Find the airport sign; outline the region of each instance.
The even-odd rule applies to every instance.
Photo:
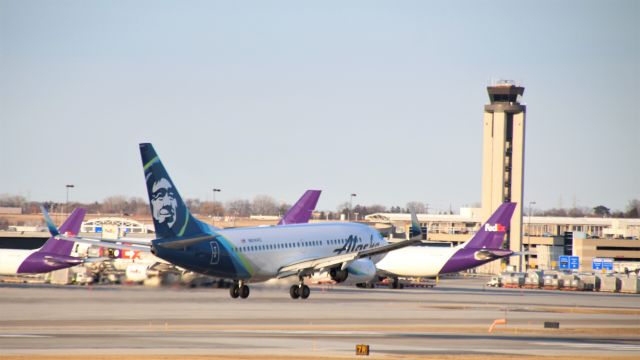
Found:
[[[592,269],[595,270],[602,270],[613,271],[613,265],[614,259],[612,258],[593,258],[592,263]]]
[[[577,256],[560,256],[559,259],[559,264],[560,264],[559,268],[568,270],[569,269],[579,269],[579,257]]]

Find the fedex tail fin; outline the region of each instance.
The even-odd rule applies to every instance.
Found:
[[[277,225],[295,224],[306,223],[309,221],[316,206],[321,192],[320,190],[307,190],[303,195],[286,213]]]
[[[484,223],[480,229],[468,242],[464,244],[463,248],[475,248],[479,249],[483,248],[492,249],[497,249],[501,248],[506,233],[509,229],[512,216],[517,203],[509,202],[501,204],[489,219]]]
[[[167,172],[151,144],[143,142],[140,146],[140,150],[151,211],[157,238],[164,238],[190,237],[207,234],[206,230],[207,225],[202,223],[192,216]]]
[[[410,237],[408,238],[413,239],[418,238],[419,240],[422,236],[422,230],[419,223],[415,209],[411,209],[411,218]]]
[[[74,236],[79,233],[84,217],[86,213],[86,209],[82,208],[76,208],[60,227],[59,229],[56,228],[44,207],[42,207],[43,214],[49,230],[51,234],[51,236],[45,243],[39,251],[49,253],[47,254],[65,255],[69,255],[73,248],[74,242],[72,241],[55,238],[60,234],[68,236]]]

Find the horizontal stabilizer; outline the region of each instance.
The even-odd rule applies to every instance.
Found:
[[[51,254],[52,255],[45,255],[43,258],[46,263],[51,266],[68,265],[78,265],[84,262],[84,259],[81,258],[68,256]]]
[[[120,244],[112,241],[101,241],[93,238],[75,237],[66,236],[62,235],[58,235],[55,239],[67,240],[73,242],[81,243],[103,248],[120,249],[124,249],[135,250],[145,252],[150,252],[150,245],[148,244],[144,245],[130,244],[125,240],[120,240]]]

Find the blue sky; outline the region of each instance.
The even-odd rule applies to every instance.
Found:
[[[640,1],[449,1],[349,1],[300,2],[296,1],[134,1],[0,1],[0,193],[20,194],[37,201],[64,201],[66,184],[74,183],[71,200],[94,201],[113,195],[146,197],[137,143],[152,142],[184,197],[210,199],[212,187],[223,189],[216,199],[224,201],[264,194],[291,203],[307,188],[323,189],[318,209],[333,209],[355,192],[359,204],[405,205],[408,201],[423,201],[436,211],[480,202],[482,111],[488,100],[485,87],[494,79],[513,79],[524,85],[527,111],[525,202],[536,201],[539,208],[604,205],[622,210],[630,199],[640,197]]]

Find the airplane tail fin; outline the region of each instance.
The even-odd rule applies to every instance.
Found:
[[[498,208],[481,228],[463,247],[468,248],[478,248],[497,249],[501,248],[505,235],[509,229],[512,216],[516,206],[516,203],[508,202],[500,205]]]
[[[309,221],[316,206],[321,192],[320,190],[307,190],[303,195],[286,213],[277,225],[295,224],[306,223]]]
[[[421,238],[423,233],[419,223],[415,209],[411,209],[411,218],[410,237],[408,238],[412,239],[417,238]]]
[[[44,217],[51,236],[45,243],[39,251],[59,255],[69,255],[73,248],[74,242],[72,241],[55,238],[60,234],[63,234],[67,236],[73,236],[78,234],[79,232],[87,210],[83,208],[76,208],[60,227],[59,229],[55,227],[47,211],[42,207]]]
[[[192,216],[173,183],[151,143],[140,143],[140,150],[151,211],[157,238],[191,237],[206,234],[205,225]]]

